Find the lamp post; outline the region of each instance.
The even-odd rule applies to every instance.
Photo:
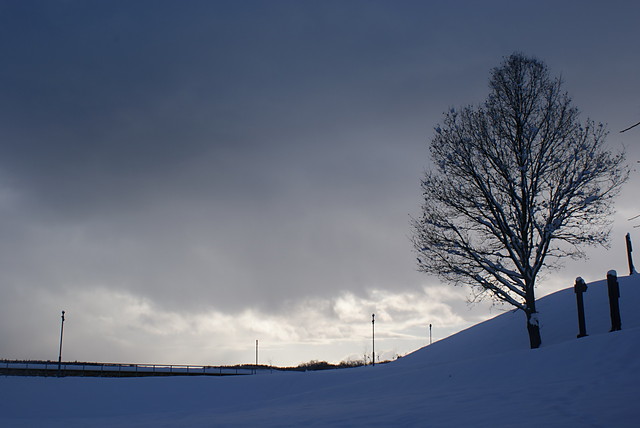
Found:
[[[58,376],[61,376],[61,369],[62,351],[63,337],[63,333],[65,317],[65,312],[63,309],[61,319],[60,344],[59,347],[58,370]]]
[[[372,365],[375,366],[375,314],[372,314]]]

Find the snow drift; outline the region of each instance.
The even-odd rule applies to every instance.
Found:
[[[508,312],[417,351],[391,364],[323,372],[282,373],[226,378],[46,378],[0,377],[0,425],[11,427],[49,426],[57,427],[258,426],[314,426],[533,427],[625,427],[637,426],[640,409],[635,403],[640,387],[640,316],[635,308],[640,301],[640,274],[620,279],[622,331],[610,333],[609,308],[605,281],[593,282],[584,296],[588,337],[575,339],[578,331],[575,296],[572,287],[539,300],[543,346],[535,350],[529,350],[524,315],[520,312]]]

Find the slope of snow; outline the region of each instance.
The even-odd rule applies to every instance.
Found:
[[[496,354],[518,349],[525,349],[529,347],[525,316],[523,312],[512,310],[462,331],[406,357],[411,360],[418,359],[426,363],[442,361],[460,360],[481,355]],[[563,342],[575,339],[578,333],[578,324],[576,302],[576,297],[573,286],[537,300],[537,306],[540,316],[541,334],[544,348]],[[606,279],[588,284],[588,291],[583,295],[587,332],[589,336],[607,333],[611,327]],[[640,275],[618,278],[621,296],[619,300],[623,330],[640,327],[640,314],[636,308],[640,303]]]
[[[610,333],[608,301],[605,281],[591,284],[585,298],[588,337],[576,339],[577,327],[575,295],[572,289],[564,290],[539,300],[542,324],[543,348],[529,351],[523,313],[508,312],[420,350],[391,364],[325,372],[281,373],[239,377],[151,378],[44,378],[0,377],[0,426],[17,427],[45,426],[52,427],[262,426],[422,426],[445,427],[473,426],[566,427],[615,427],[637,426],[640,409],[634,402],[640,391],[640,314],[634,308],[640,301],[640,275],[620,279],[622,331]]]

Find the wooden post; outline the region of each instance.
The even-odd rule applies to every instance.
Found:
[[[610,310],[611,324],[611,328],[610,332],[621,330],[621,320],[619,306],[619,296],[620,298],[619,284],[617,278],[617,274],[615,270],[610,270],[607,274],[608,295],[609,299]]]
[[[584,280],[580,277],[575,279],[574,290],[576,294],[577,302],[578,319],[579,329],[579,333],[576,338],[579,338],[587,336],[586,329],[585,315],[583,297],[583,293],[587,291],[587,286]]]

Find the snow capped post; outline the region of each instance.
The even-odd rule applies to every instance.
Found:
[[[630,235],[628,232],[626,235],[626,241],[627,255],[630,274],[631,275],[635,274],[637,273],[635,269],[633,263],[632,254],[632,245]]]
[[[65,312],[63,309],[61,319],[61,325],[60,340],[59,349],[58,370],[58,377],[62,376],[61,375],[61,360],[62,352],[63,336],[63,332],[65,317]]]
[[[375,320],[375,314],[372,314],[372,366],[375,366],[375,326],[374,328]]]
[[[610,332],[621,330],[621,320],[619,306],[619,296],[620,298],[619,284],[617,278],[617,272],[614,270],[610,270],[607,274],[607,280],[609,301],[611,322],[611,328]]]
[[[581,277],[577,277],[574,286],[574,290],[576,294],[578,315],[579,333],[576,338],[579,338],[587,336],[586,330],[585,315],[583,297],[583,293],[587,291],[587,285]]]

